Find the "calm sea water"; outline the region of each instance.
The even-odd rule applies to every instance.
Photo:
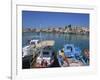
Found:
[[[42,40],[49,40],[47,39],[51,40],[55,40],[55,44],[54,47],[57,52],[58,50],[62,49],[65,44],[74,44],[76,46],[81,48],[82,51],[84,48],[88,48],[89,50],[89,35],[82,35],[76,34],[78,35],[74,34],[66,34],[52,33],[41,33],[41,36]],[[27,45],[28,40],[35,39],[40,39],[40,33],[27,32],[23,32],[22,37],[22,46],[23,48],[26,44]]]

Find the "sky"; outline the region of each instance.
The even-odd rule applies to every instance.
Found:
[[[89,27],[89,14],[77,13],[66,13],[62,12],[64,13],[60,12],[46,12],[32,11],[22,11],[22,26],[25,28],[40,28],[41,25],[42,28],[51,27],[63,27],[70,24],[74,26],[76,26]]]

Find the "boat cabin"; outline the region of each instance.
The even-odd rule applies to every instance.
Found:
[[[50,48],[47,47],[41,50],[39,55],[37,59],[37,63],[42,64],[43,61],[47,62],[47,66],[49,66],[50,65],[52,60],[54,60],[54,51],[49,47]]]
[[[35,45],[39,43],[41,41],[37,40],[32,40],[31,39],[30,44],[34,44]]]
[[[66,44],[64,47],[64,52],[65,56],[69,57],[73,57],[78,56],[82,53],[81,52],[80,48],[76,47],[72,44]]]

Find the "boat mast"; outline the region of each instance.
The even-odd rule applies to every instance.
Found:
[[[40,26],[40,41],[42,41],[41,29],[41,23]]]
[[[41,28],[41,23],[40,25],[40,36],[41,48],[40,47],[41,51],[42,53],[42,39]]]

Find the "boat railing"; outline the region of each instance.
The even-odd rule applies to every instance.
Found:
[[[77,56],[76,55],[76,59],[80,60],[84,63],[83,64],[87,65],[87,64],[83,58],[83,56],[81,55]]]
[[[31,61],[30,62],[30,69],[36,61],[37,56],[40,54],[41,48],[36,48],[31,51],[33,51],[33,55],[31,56],[33,56]]]

